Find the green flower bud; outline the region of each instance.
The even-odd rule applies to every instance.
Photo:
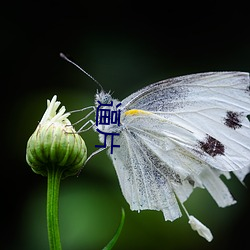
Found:
[[[67,118],[71,113],[65,113],[66,109],[63,105],[57,113],[56,112],[61,102],[56,101],[57,96],[54,96],[51,101],[47,100],[47,109],[44,114],[41,121],[34,132],[29,139],[27,145],[26,158],[27,162],[35,173],[47,176],[50,168],[58,168],[59,171],[62,171],[62,177],[65,177],[77,174],[83,165],[87,157],[87,151],[85,143],[79,134],[77,134],[70,122]]]

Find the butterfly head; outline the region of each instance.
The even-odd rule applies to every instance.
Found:
[[[95,106],[97,106],[100,104],[96,101],[98,101],[103,104],[109,104],[113,99],[109,91],[108,93],[102,90],[99,93],[98,89],[97,92],[95,96]]]

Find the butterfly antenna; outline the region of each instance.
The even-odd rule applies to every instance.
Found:
[[[65,55],[62,53],[60,53],[60,57],[72,64],[85,74],[90,78],[96,83],[97,83],[97,84],[101,89],[102,91],[103,89],[102,85],[97,81],[97,80],[84,70],[78,65],[71,60]]]

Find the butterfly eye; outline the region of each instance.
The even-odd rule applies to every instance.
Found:
[[[101,103],[105,104],[109,104],[111,102],[112,98],[110,94],[106,93],[102,96],[102,98]]]

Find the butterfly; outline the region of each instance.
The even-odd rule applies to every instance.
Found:
[[[207,72],[172,78],[154,83],[137,91],[121,101],[113,98],[109,92],[105,92],[102,87],[95,96],[95,113],[100,103],[107,106],[103,109],[111,109],[111,113],[115,113],[119,105],[120,124],[101,124],[92,122],[93,129],[99,133],[99,140],[106,146],[93,153],[90,157],[107,147],[109,155],[115,168],[123,195],[130,206],[131,210],[159,210],[163,212],[165,220],[173,221],[182,216],[180,204],[188,216],[191,227],[210,242],[213,237],[210,230],[187,211],[183,203],[187,200],[195,188],[203,188],[208,191],[219,207],[226,207],[236,202],[220,176],[224,175],[228,179],[232,173],[242,182],[250,170],[250,89],[249,74],[244,72]],[[115,144],[118,147],[112,148]]]
[[[181,216],[181,211],[178,203],[184,203],[196,187],[205,188],[221,208],[236,203],[220,176],[224,175],[229,179],[232,172],[241,182],[250,170],[250,123],[247,117],[250,112],[250,93],[249,74],[241,72],[211,72],[188,75],[164,80],[145,87],[121,101],[121,125],[98,125],[99,129],[107,133],[119,133],[120,135],[113,138],[115,144],[121,146],[113,149],[113,153],[109,155],[115,168],[123,194],[130,206],[131,210],[161,210],[166,220],[173,221]],[[108,103],[113,102],[114,106],[120,102],[103,90],[95,95],[95,102]],[[104,143],[104,134],[99,134],[100,141]],[[110,140],[107,140],[107,145],[110,146]]]

